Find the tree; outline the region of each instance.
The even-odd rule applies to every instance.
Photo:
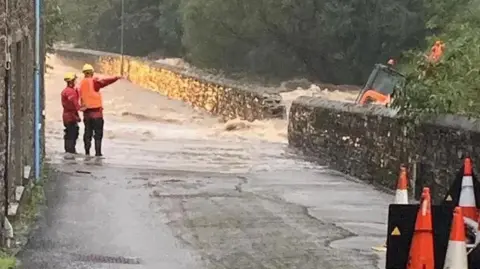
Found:
[[[437,34],[427,38],[427,44],[432,45],[438,38],[446,44],[446,52],[439,63],[431,63],[425,60],[425,50],[407,52],[408,62],[404,68],[407,75],[406,90],[400,94],[394,104],[403,113],[415,118],[438,114],[461,114],[471,116],[480,116],[480,68],[478,64],[480,60],[480,52],[477,45],[480,41],[478,30],[480,26],[480,19],[477,14],[480,9],[476,1],[459,2],[455,5],[448,6],[456,12],[441,19],[434,15],[431,19],[436,22],[429,25],[435,25]],[[441,7],[452,3],[451,1],[446,0],[437,4]]]
[[[47,52],[52,52],[54,43],[63,37],[64,30],[65,26],[65,19],[64,15],[59,7],[58,0],[47,0],[45,7],[45,40],[46,48]]]
[[[283,1],[269,0],[234,0],[230,1],[212,0],[189,1],[182,11],[185,30],[184,43],[189,53],[187,57],[197,65],[235,71],[239,69],[250,71],[252,65],[259,67],[263,64],[251,59],[261,59],[265,62],[272,62],[277,64],[263,66],[274,69],[269,72],[295,74],[301,71],[306,72],[310,78],[335,83],[363,83],[375,63],[384,61],[390,57],[399,55],[403,49],[415,47],[424,37],[423,5],[417,1],[400,2],[392,0],[380,1],[371,1],[353,0],[341,3],[333,0],[287,0]],[[262,57],[250,57],[256,53],[267,51],[271,51]],[[279,61],[286,64],[278,65]]]
[[[99,20],[100,16],[106,11],[111,9],[115,4],[120,2],[120,0],[97,0],[93,1],[91,0],[87,1],[83,0],[53,0],[57,2],[65,17],[65,22],[67,31],[64,31],[66,41],[71,42],[82,47],[95,49],[99,47],[97,43]]]

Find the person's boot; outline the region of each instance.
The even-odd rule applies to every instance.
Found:
[[[76,147],[76,140],[72,140],[71,145],[72,154],[77,154]]]
[[[64,141],[65,145],[65,149],[66,153],[68,153],[75,154],[74,141],[70,140],[66,140]]]
[[[84,145],[85,151],[85,153],[88,157],[90,154],[91,142],[85,142]]]
[[[65,153],[68,153],[69,151],[69,140],[65,139],[64,140],[64,147]]]
[[[95,156],[101,157],[102,155],[103,157],[101,149],[102,145],[102,140],[95,140],[95,152],[96,152]]]

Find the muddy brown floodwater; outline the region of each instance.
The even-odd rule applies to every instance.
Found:
[[[144,268],[160,269],[193,268],[204,269],[287,268],[383,268],[383,253],[374,253],[370,247],[383,244],[386,234],[385,224],[387,207],[393,196],[378,191],[367,185],[304,160],[288,149],[285,120],[258,121],[251,123],[235,120],[225,123],[210,115],[179,102],[141,88],[126,81],[121,81],[103,90],[105,106],[106,134],[104,145],[104,159],[89,159],[81,154],[72,159],[65,159],[62,148],[63,127],[61,121],[60,92],[64,85],[62,78],[65,71],[76,71],[53,57],[49,60],[55,68],[46,76],[46,129],[48,162],[58,171],[47,185],[49,204],[47,211],[20,258],[25,268]],[[283,96],[287,106],[297,95],[324,95],[328,98],[348,99],[353,97],[311,89],[287,93]],[[83,153],[81,137],[76,149]]]

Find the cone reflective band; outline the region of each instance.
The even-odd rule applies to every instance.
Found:
[[[397,184],[396,192],[395,197],[394,204],[408,204],[408,186],[407,171],[406,167],[402,166],[400,169],[400,172]]]
[[[464,175],[462,179],[461,189],[459,203],[458,205],[462,208],[463,215],[466,217],[476,221],[478,220],[478,212],[476,207],[476,203],[474,189],[472,173],[472,164],[471,159],[467,157],[464,162]]]
[[[407,269],[435,269],[434,264],[434,247],[432,223],[431,204],[431,200],[429,188],[424,188],[422,193],[420,206],[417,213],[417,217],[415,223],[414,233],[412,239],[407,266]]]
[[[467,256],[466,245],[465,240],[466,240],[464,223],[463,219],[462,208],[457,206],[454,211],[453,219],[450,232],[450,238],[445,258],[444,269],[468,269],[468,261]]]

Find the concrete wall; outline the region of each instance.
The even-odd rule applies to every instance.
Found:
[[[406,120],[395,116],[395,112],[389,109],[381,107],[362,107],[352,104],[328,101],[309,97],[299,97],[292,105],[289,116],[288,135],[289,145],[298,148],[308,155],[333,168],[372,183],[394,189],[399,168],[402,163],[409,164],[411,190],[416,190],[417,198],[422,187],[427,186],[431,188],[433,195],[437,200],[442,198],[462,163],[462,159],[465,153],[469,153],[478,168],[480,164],[480,120],[448,115],[437,118],[428,122],[424,122],[415,127],[406,123]]]
[[[7,0],[0,0],[0,18],[8,18],[9,25],[4,24],[4,19],[0,19],[0,136],[0,175],[4,180],[0,181],[0,199],[1,213],[5,212],[3,208],[8,205],[6,198],[7,195],[9,203],[14,201],[14,194],[15,186],[23,185],[23,165],[32,165],[33,153],[33,116],[34,92],[33,88],[34,34],[34,13],[33,0],[8,0],[9,14],[5,11]],[[11,62],[9,71],[5,66],[7,52],[10,53]],[[8,195],[5,194],[5,186],[8,186]],[[11,42],[7,42],[6,32],[8,32],[8,38]],[[6,170],[9,176],[4,178]]]
[[[221,116],[225,120],[239,118],[250,121],[271,118],[283,118],[285,114],[285,108],[281,103],[281,96],[265,88],[246,87],[242,85],[237,85],[232,81],[219,80],[205,74],[192,74],[178,68],[133,57],[124,57],[124,72],[133,83],[160,93],[174,99],[181,100],[195,107],[204,109],[213,114]],[[69,64],[79,68],[85,63],[92,63],[98,72],[111,75],[120,75],[121,65],[121,56],[116,54],[80,49],[60,48],[56,50],[56,55]]]

